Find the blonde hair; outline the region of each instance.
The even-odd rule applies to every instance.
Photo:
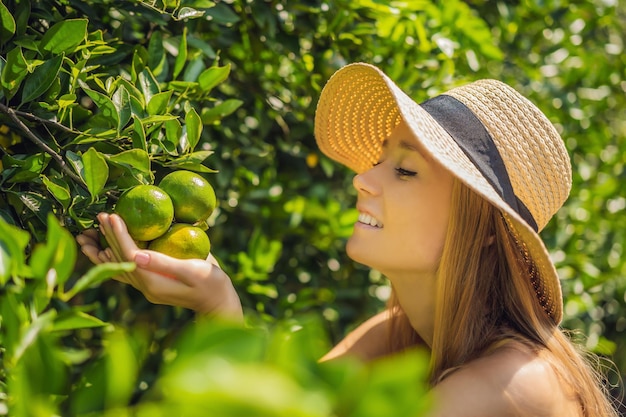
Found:
[[[514,340],[522,343],[550,363],[567,388],[577,396],[583,416],[614,417],[618,415],[613,407],[599,371],[594,368],[585,356],[547,315],[539,302],[532,284],[534,269],[531,261],[525,259],[523,245],[510,232],[506,220],[498,210],[456,179],[452,195],[452,207],[446,240],[437,273],[437,297],[431,358],[431,383],[435,385],[446,377],[450,372],[479,357],[494,347]],[[396,299],[393,296],[388,307],[392,315],[390,344],[394,351],[423,343],[408,321]]]

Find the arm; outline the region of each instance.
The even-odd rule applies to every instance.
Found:
[[[389,345],[388,322],[390,318],[390,313],[386,310],[372,317],[360,325],[350,333],[327,353],[320,361],[324,361],[346,356],[353,356],[366,361],[371,360],[390,353]]]
[[[130,285],[141,291],[148,300],[154,303],[178,306],[191,309],[202,315],[214,315],[238,321],[243,320],[241,303],[229,277],[220,267],[212,256],[204,260],[195,259],[185,260],[176,259],[154,251],[140,250],[128,233],[125,224],[119,216],[100,213],[98,217],[100,229],[111,247],[101,251],[98,242],[97,230],[90,230],[76,237],[84,254],[94,263],[134,261],[137,267],[134,271],[115,278],[120,281]]]

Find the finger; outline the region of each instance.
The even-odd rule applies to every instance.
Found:
[[[123,283],[128,284],[138,289],[141,289],[141,284],[133,273],[124,272],[117,276],[112,278]],[[108,248],[100,252],[100,256],[103,262],[118,262],[116,263],[124,262],[124,260],[119,259],[111,248]]]
[[[206,259],[207,261],[220,268],[221,268],[219,263],[217,259],[214,257],[212,253],[209,253],[209,254]]]
[[[109,256],[118,262],[128,261],[132,261],[133,254],[131,253],[128,257],[121,248],[119,241],[119,237],[113,227],[112,221],[112,216],[107,213],[98,213],[98,219],[100,223],[100,229],[103,233],[109,245],[107,249],[111,249]],[[134,241],[128,236],[128,237],[134,245]],[[119,232],[122,234],[127,234],[127,232]],[[117,216],[122,223],[124,222]],[[124,231],[126,230],[124,225]]]
[[[85,231],[75,237],[77,242],[80,246],[81,251],[87,256],[90,261],[96,264],[101,262],[99,258],[98,254],[100,250],[99,244],[97,240],[93,238],[93,231],[98,232],[92,229],[91,229]]]
[[[97,229],[93,228],[85,230],[78,236],[83,236],[97,241],[99,238],[99,233]]]
[[[112,248],[106,248],[106,249],[102,251],[102,252],[107,260],[109,261],[107,262],[123,262],[123,260],[119,259],[116,255],[111,249]]]
[[[80,248],[82,252],[91,262],[95,264],[99,264],[103,262],[108,262],[102,260],[99,255],[101,251],[98,247],[94,246],[95,245],[85,244],[86,245],[81,244],[81,248]]]
[[[97,255],[101,263],[107,263],[112,262],[109,255],[105,252],[107,251],[99,251]]]
[[[133,260],[136,252],[139,250],[135,241],[130,235],[126,226],[122,218],[118,215],[113,214],[108,216],[108,224],[115,237],[115,245],[114,250],[117,250],[119,256],[129,260]]]
[[[104,236],[109,246],[112,244],[115,237],[111,229],[109,219],[109,213],[98,213],[97,217],[99,224],[99,229],[100,233]]]
[[[140,269],[156,272],[171,279],[173,278],[189,286],[193,286],[198,276],[210,274],[210,269],[217,267],[209,262],[197,259],[180,259],[174,258],[156,251],[146,250],[140,250],[135,253],[134,260]]]
[[[94,233],[88,233],[88,231],[86,231],[76,236],[76,240],[78,244],[82,246],[87,245],[98,246],[98,240],[97,236],[94,239],[93,234]],[[97,230],[96,233],[97,234]]]

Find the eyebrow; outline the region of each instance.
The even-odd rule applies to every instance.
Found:
[[[422,158],[426,159],[425,155],[422,153],[418,147],[409,141],[405,139],[401,139],[403,140],[400,140],[400,147],[403,149],[410,151],[417,152]],[[382,146],[384,150],[388,145],[388,139],[384,139],[382,143]]]

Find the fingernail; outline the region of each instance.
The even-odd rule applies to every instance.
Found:
[[[142,266],[143,267],[147,266],[150,260],[150,259],[149,255],[143,252],[137,252],[135,256],[135,262],[138,266]]]

